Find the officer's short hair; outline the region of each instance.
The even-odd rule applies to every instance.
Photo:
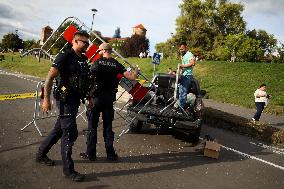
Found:
[[[91,36],[85,31],[78,31],[74,33],[73,38],[76,38],[74,37],[79,36],[88,38]]]
[[[112,51],[112,46],[108,43],[102,43],[99,47],[100,50],[107,50]]]

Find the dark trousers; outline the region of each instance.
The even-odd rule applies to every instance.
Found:
[[[105,145],[106,148],[114,146],[113,145],[114,137],[114,133],[112,130],[112,122],[114,117],[113,102],[113,96],[108,96],[107,95],[103,96],[95,97],[94,100],[95,104],[93,108],[87,110],[88,126],[87,143],[87,147],[86,154],[90,157],[95,157],[96,155],[97,133],[97,129],[99,121],[100,114],[102,111],[103,127],[103,134]]]
[[[78,133],[76,121],[76,116],[78,112],[78,109],[80,101],[78,100],[71,100],[68,102],[64,103],[57,101],[56,103],[59,109],[60,115],[57,120],[53,129],[49,134],[46,139],[42,142],[39,148],[39,153],[42,155],[46,155],[54,144],[56,144],[61,137],[61,152],[63,164],[63,172],[65,175],[69,175],[73,173],[74,171],[74,163],[71,157],[72,153],[72,147],[78,136]]]
[[[256,108],[256,112],[253,118],[257,121],[259,121],[260,118],[263,110],[264,110],[265,104],[264,102],[255,102]]]

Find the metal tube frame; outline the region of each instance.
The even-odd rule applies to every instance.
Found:
[[[74,23],[78,24],[80,28],[84,27],[88,30],[90,34],[94,35],[95,38],[92,40],[92,44],[96,39],[99,39],[102,43],[106,42],[90,28],[83,23],[82,21],[75,17],[66,17],[61,23],[56,30],[52,34],[45,42],[42,46],[41,50],[46,52],[49,54],[50,49],[51,49],[63,34],[66,29],[64,30],[48,50],[48,51],[44,50],[49,40],[51,40],[58,31],[60,27],[68,21],[71,20],[70,25]],[[39,101],[38,94],[38,90],[40,83],[39,83],[37,87],[36,95],[35,108],[33,119],[31,122],[21,129],[22,130],[23,130],[29,126],[30,124],[34,123],[34,124],[41,136],[42,136],[42,134],[38,127],[36,123],[36,120],[48,118],[49,117],[46,117],[40,118],[36,115],[39,107],[38,105]],[[121,115],[121,113],[122,109],[126,107],[129,102],[129,99],[120,109],[120,111],[116,112],[120,117],[121,117],[128,123],[125,129],[119,134],[118,139],[125,133],[129,130],[130,126],[132,123],[136,118],[136,116],[134,117],[130,120],[126,118],[126,116]],[[154,93],[154,94],[148,102],[141,108],[137,114],[141,113],[156,95],[157,90],[154,84],[145,76],[141,73],[140,72],[139,76],[150,83],[151,89],[150,88],[147,94],[151,91],[155,92]],[[126,59],[115,50],[113,48],[113,53],[123,61],[122,65],[123,64],[125,64],[133,70],[134,68],[131,63],[129,63],[127,59]],[[84,111],[78,114],[77,119],[80,115],[84,120],[84,121],[88,121],[81,115],[86,111],[86,105]],[[144,100],[145,96],[143,98],[136,106],[140,105],[141,101]],[[133,95],[135,95],[140,89],[139,87]],[[126,92],[125,90],[119,97],[117,100]],[[65,47],[67,43],[65,43],[65,44],[60,51]],[[94,56],[94,54],[91,58],[91,60]],[[58,54],[54,57],[56,58]]]
[[[52,111],[50,115],[46,114],[48,116],[44,116],[40,117],[39,115],[40,109],[40,103],[41,99],[39,93],[40,90],[41,92],[41,87],[44,85],[45,81],[40,81],[39,83],[38,81],[36,92],[36,97],[34,105],[34,111],[32,121],[31,121],[20,130],[23,131],[29,126],[33,123],[36,129],[40,135],[40,136],[44,136],[43,135],[40,129],[37,125],[36,121],[39,120],[41,120],[49,118],[61,116],[57,114],[56,113],[56,109],[54,112],[55,114],[53,115]],[[76,117],[77,119],[80,115],[85,122],[87,122],[86,118],[83,115],[84,111],[85,113],[87,109],[85,105],[84,107],[84,110],[77,115]],[[52,102],[53,104],[53,99]]]

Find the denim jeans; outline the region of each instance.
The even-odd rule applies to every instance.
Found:
[[[257,110],[253,118],[257,121],[259,121],[260,118],[263,110],[264,110],[265,102],[255,102],[256,108]]]
[[[188,75],[186,76],[182,75],[181,77],[179,89],[179,97],[180,105],[183,109],[184,108],[186,104],[187,96],[189,90],[191,86],[191,82],[193,78],[193,76],[192,75]]]

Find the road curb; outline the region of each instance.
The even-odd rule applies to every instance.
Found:
[[[284,130],[270,126],[269,125],[264,123],[254,124],[249,120],[245,118],[225,112],[208,107],[205,107],[204,114],[204,122],[209,125],[213,127],[216,127],[228,130],[249,136],[269,143],[282,144],[284,144]]]

